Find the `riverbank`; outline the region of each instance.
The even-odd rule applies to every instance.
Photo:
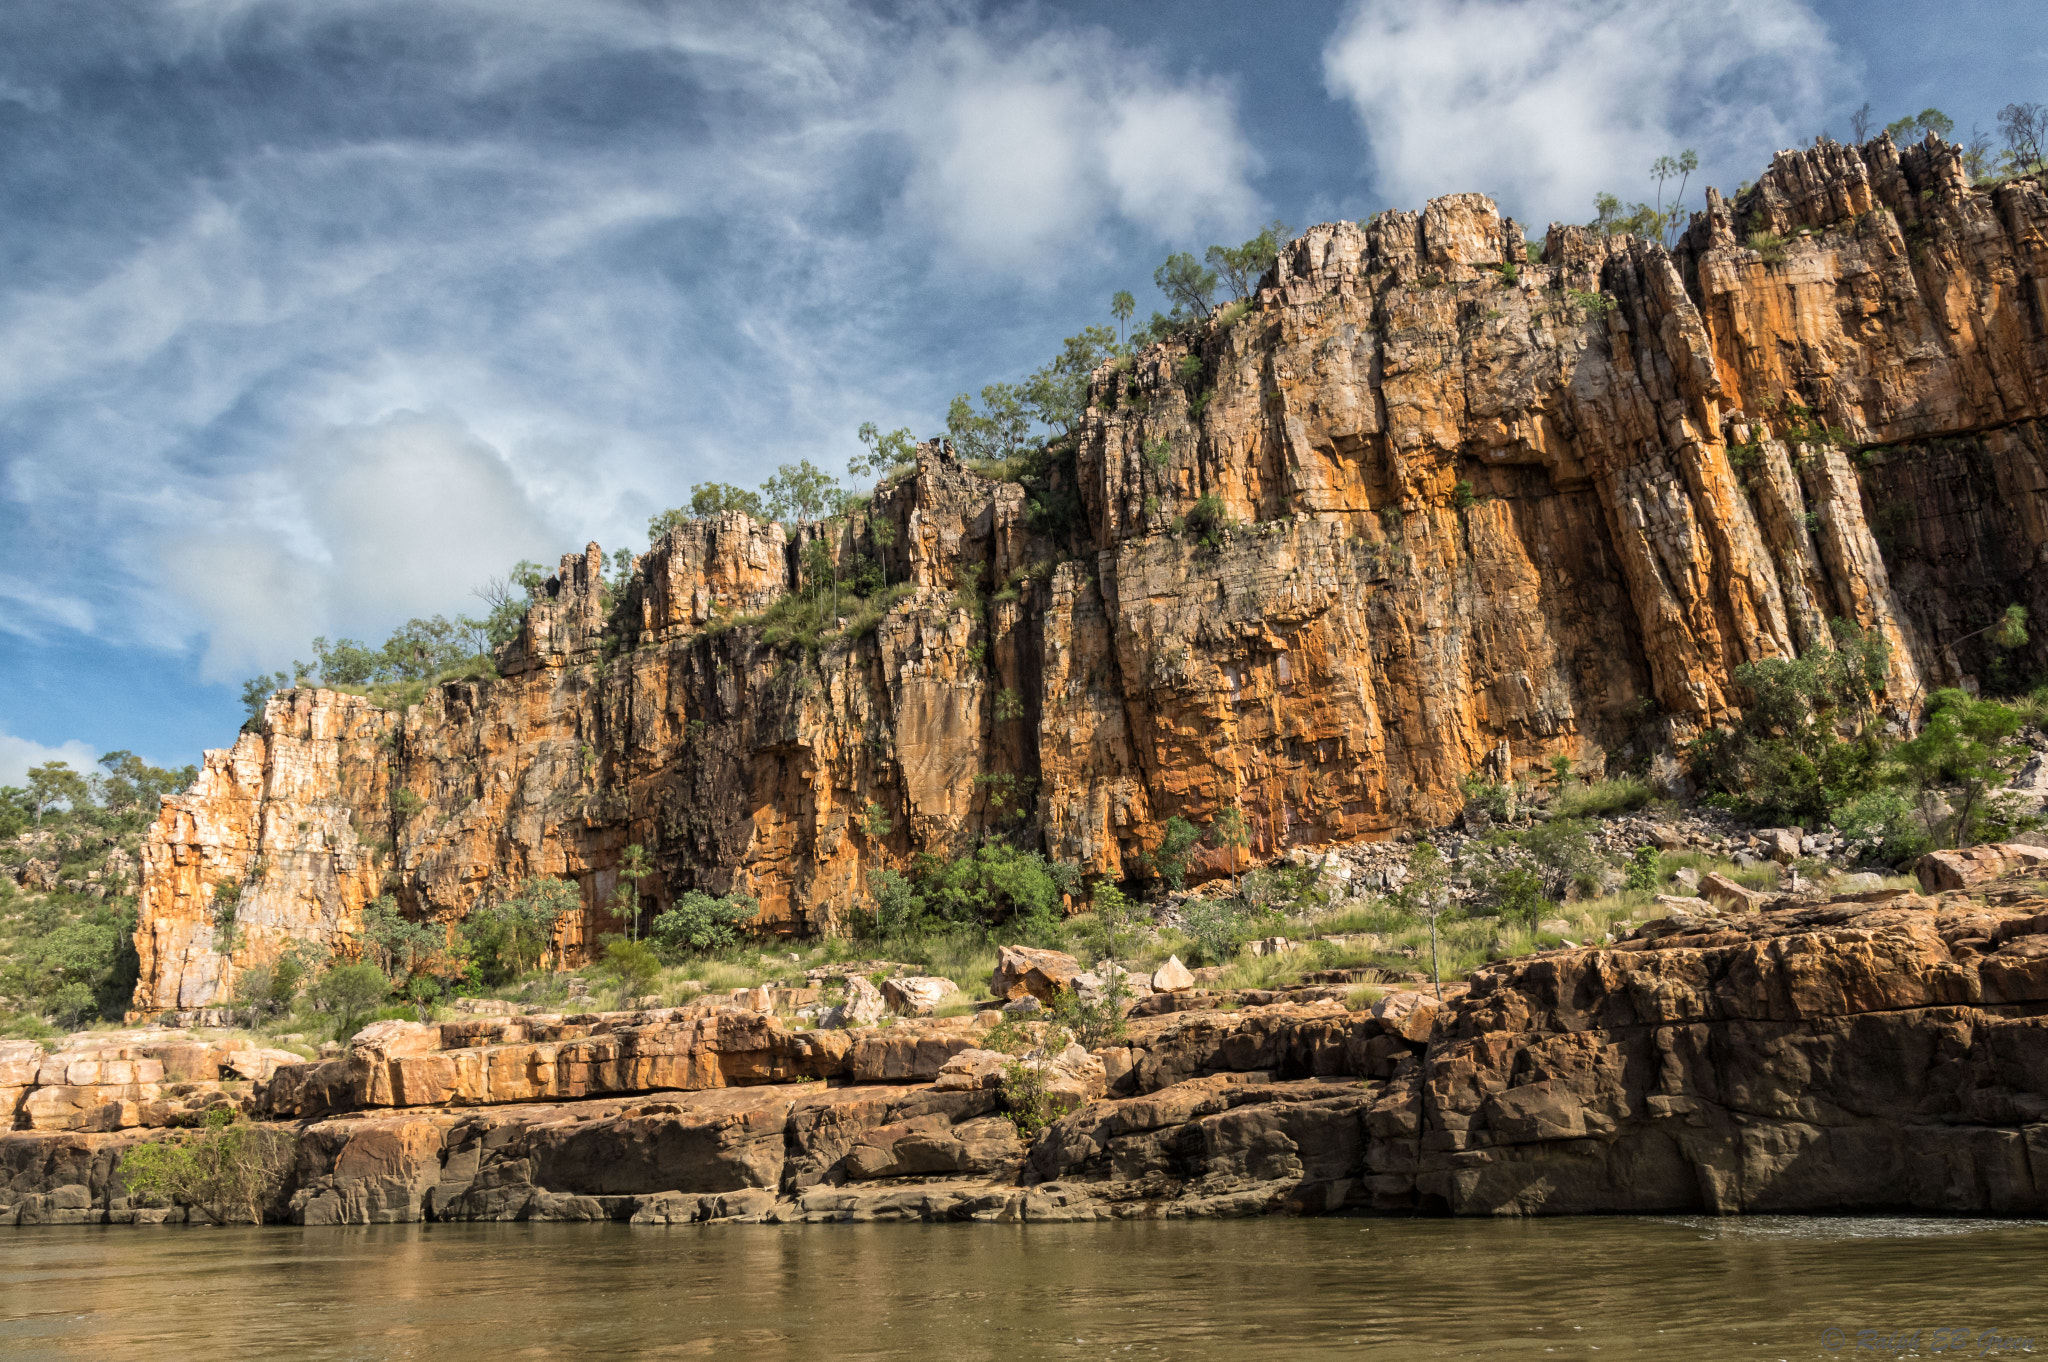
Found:
[[[1886,889],[1829,900],[1695,900],[1603,947],[1545,951],[1487,966],[1442,999],[1407,989],[1355,1010],[1337,989],[1227,995],[1186,987],[1147,999],[1117,1042],[1083,1048],[1045,1022],[994,1013],[809,1031],[729,1003],[629,1013],[483,1018],[434,1026],[380,1022],[335,1061],[283,1064],[245,1092],[252,1114],[291,1149],[267,1214],[306,1225],[426,1220],[841,1221],[884,1219],[1035,1221],[1224,1217],[1352,1211],[1468,1215],[1914,1211],[2003,1217],[2048,1215],[2048,889],[2023,872],[1933,896]],[[138,1204],[125,1187],[120,1161],[137,1142],[196,1137],[159,1128],[13,1133],[0,1140],[1,1214],[16,1223],[151,1223],[204,1217],[204,1210]],[[1020,1119],[1020,1092],[1042,1094],[1050,1125]]]

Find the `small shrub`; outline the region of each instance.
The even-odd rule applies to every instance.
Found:
[[[1214,494],[1205,494],[1198,498],[1187,514],[1184,524],[1187,532],[1205,546],[1214,547],[1220,544],[1224,533],[1232,526],[1224,502]]]
[[[1750,249],[1758,252],[1766,266],[1781,263],[1786,257],[1786,239],[1780,235],[1760,230],[1750,233],[1747,243]]]
[[[309,998],[318,1010],[334,1014],[336,1018],[335,1038],[343,1041],[355,1033],[364,1014],[380,1006],[391,995],[390,979],[375,966],[367,963],[336,965],[320,975],[309,990]]]
[[[1561,792],[1554,803],[1553,810],[1557,816],[1568,818],[1608,817],[1646,807],[1652,800],[1653,794],[1646,782],[1625,776],[1619,779],[1603,780]]]
[[[1468,511],[1476,500],[1473,486],[1468,480],[1458,480],[1453,490],[1452,501],[1454,508],[1460,512]]]
[[[1001,1091],[1005,1114],[1010,1118],[1025,1141],[1030,1142],[1054,1120],[1057,1113],[1044,1067],[1021,1059],[1012,1059],[1005,1064]]]
[[[1661,882],[1662,876],[1659,850],[1652,846],[1641,846],[1634,851],[1626,870],[1626,885],[1628,889],[1640,892],[1653,892]]]
[[[617,979],[623,993],[630,997],[646,994],[660,977],[662,966],[654,951],[644,944],[629,940],[613,939],[607,943],[600,969]]]
[[[257,1128],[245,1122],[231,1106],[210,1109],[198,1134],[189,1136],[176,1135],[132,1147],[121,1156],[117,1174],[130,1195],[146,1203],[191,1205],[219,1225],[239,1221],[262,1224],[266,1207],[278,1196],[291,1169],[297,1137],[285,1132]]]
[[[400,788],[393,792],[391,801],[394,811],[402,818],[412,817],[425,808],[427,802],[424,797],[407,788]]]
[[[1184,887],[1190,852],[1199,839],[1200,833],[1191,823],[1177,814],[1167,820],[1160,845],[1144,858],[1153,873],[1173,891]]]

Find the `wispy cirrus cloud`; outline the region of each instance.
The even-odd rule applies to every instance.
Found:
[[[972,306],[1039,293],[1124,239],[1186,245],[1189,232],[1247,224],[1262,211],[1231,90],[1052,13],[931,5],[888,12],[832,2],[766,7],[521,0],[137,0],[0,15],[0,106],[14,122],[0,159],[28,207],[0,218],[0,250],[14,265],[0,291],[0,489],[16,525],[57,549],[13,579],[41,613],[9,607],[0,627],[81,630],[162,648],[200,648],[215,678],[284,662],[317,633],[375,634],[411,614],[463,608],[469,587],[517,557],[637,540],[646,517],[708,478],[752,482],[777,461],[842,458],[861,419],[941,412],[947,391],[985,382],[1025,338],[983,333]]]

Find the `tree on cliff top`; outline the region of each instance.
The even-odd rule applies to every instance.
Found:
[[[1292,236],[1292,228],[1277,218],[1252,238],[1236,247],[1211,245],[1206,252],[1206,263],[1231,291],[1233,298],[1240,300],[1249,298],[1258,281],[1274,263],[1281,247]]]

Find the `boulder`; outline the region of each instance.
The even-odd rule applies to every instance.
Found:
[[[1084,971],[1074,956],[1062,952],[1018,946],[1003,946],[991,978],[991,993],[999,999],[1014,1000],[1029,995],[1046,1004],[1053,1003],[1062,993],[1072,991],[1074,978]]]
[[[1649,843],[1657,847],[1660,851],[1671,852],[1684,851],[1690,844],[1690,838],[1666,824],[1651,824],[1645,830],[1645,836]]]
[[[1195,985],[1194,976],[1176,955],[1172,956],[1153,973],[1151,980],[1152,989],[1156,992],[1171,993],[1193,989]]]
[[[1798,830],[1775,828],[1759,830],[1754,835],[1763,857],[1786,865],[1801,855],[1802,837]]]
[[[879,989],[885,1004],[900,1016],[929,1017],[940,1005],[960,993],[957,984],[952,979],[936,976],[912,976],[885,980]]]
[[[1929,852],[1915,864],[1914,871],[1926,893],[1932,894],[1953,890],[1967,890],[2014,872],[2048,865],[2048,849],[2015,843],[2000,843],[1957,850]]]
[[[1700,897],[1722,912],[1739,913],[1760,911],[1767,896],[1761,892],[1749,889],[1717,873],[1702,878],[1699,887]]]
[[[1870,872],[1855,872],[1843,874],[1833,879],[1829,885],[1830,892],[1837,894],[1861,894],[1884,889],[1884,877]]]
[[[873,1025],[889,1012],[887,1004],[882,994],[868,978],[860,975],[848,975],[846,979],[846,1000],[826,1015],[823,1025],[841,1028]]]
[[[1440,1005],[1435,995],[1412,990],[1400,990],[1389,994],[1375,1002],[1369,1010],[1372,1017],[1379,1021],[1384,1030],[1415,1043],[1427,1042],[1434,1026]]]

